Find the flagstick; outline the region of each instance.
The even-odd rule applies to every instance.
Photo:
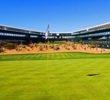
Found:
[[[47,45],[48,52],[47,53],[47,78],[49,81],[49,71],[48,73],[49,69],[48,70],[49,62],[49,26],[48,24],[47,33],[46,31],[47,40],[48,44]]]
[[[49,34],[48,37],[48,41],[47,50],[48,48],[47,57],[47,78],[49,81],[49,68],[48,70],[49,64]]]

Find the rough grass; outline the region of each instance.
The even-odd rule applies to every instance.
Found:
[[[47,54],[38,54],[18,55],[6,55],[0,56],[0,100],[109,100],[110,98],[109,93],[110,95],[110,64],[109,66],[110,58],[110,54],[99,54],[79,53],[55,53],[53,54],[49,54],[48,67],[47,66],[47,62],[46,57],[47,59]]]

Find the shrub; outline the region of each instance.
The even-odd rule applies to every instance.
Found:
[[[57,46],[53,48],[55,49],[53,50],[57,50],[61,49]]]
[[[0,42],[0,47],[1,49],[2,45]]]
[[[70,48],[65,47],[66,50],[70,50]]]
[[[95,48],[96,46],[96,42],[95,44],[94,42],[90,44],[91,49],[92,48]]]
[[[24,46],[22,46],[22,48],[27,48]]]
[[[76,45],[72,44],[72,47],[75,48],[75,46]]]
[[[46,50],[48,50],[48,46],[46,44],[45,46]]]
[[[19,45],[20,48],[25,48],[27,47],[23,45]]]
[[[28,48],[27,51],[30,51]]]
[[[5,51],[4,50],[3,48],[0,48],[0,53]]]
[[[49,47],[52,49],[54,49],[54,45],[53,45]]]
[[[1,41],[0,43],[0,47],[1,49],[4,45],[4,42]]]
[[[35,45],[36,49],[38,46],[36,43]]]
[[[43,51],[43,49],[41,45],[39,48],[40,51]]]
[[[16,48],[16,44],[12,43],[9,43],[4,46],[4,47],[8,49],[15,49]]]
[[[82,44],[83,42],[81,39],[79,43]]]
[[[75,44],[78,44],[78,42],[75,42]]]

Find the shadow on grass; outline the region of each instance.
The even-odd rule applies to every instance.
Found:
[[[87,74],[87,76],[92,76],[101,75],[99,73],[97,74]]]

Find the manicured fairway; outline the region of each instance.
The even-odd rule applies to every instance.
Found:
[[[47,69],[47,62],[46,57],[47,59],[47,54],[37,54],[17,55],[6,55],[0,56],[0,100],[110,100],[110,54],[99,54],[79,53],[56,53],[52,54],[49,54],[48,68],[48,72]]]

